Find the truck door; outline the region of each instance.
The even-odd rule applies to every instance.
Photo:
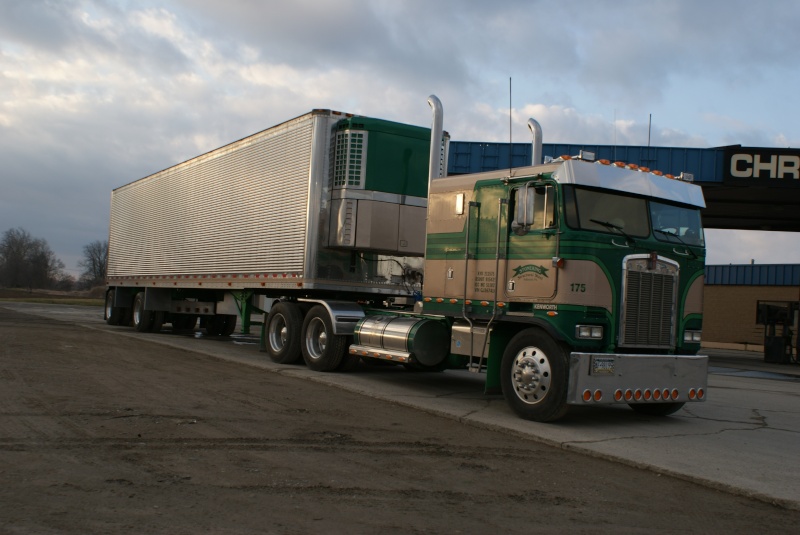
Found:
[[[509,230],[505,282],[505,291],[506,299],[512,301],[534,301],[551,299],[555,296],[557,271],[552,266],[553,259],[558,253],[558,226],[556,190],[552,185],[539,185],[528,183],[512,192],[512,201],[509,211],[513,218]]]

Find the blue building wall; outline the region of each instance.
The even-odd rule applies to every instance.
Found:
[[[593,152],[597,159],[626,162],[675,175],[685,172],[693,174],[696,182],[723,182],[724,148],[711,148],[705,149],[635,146],[556,144],[544,143],[542,155],[556,158],[563,155],[576,155],[582,150]],[[511,167],[531,165],[532,147],[530,143],[494,143],[451,141],[449,147],[448,174],[462,174],[496,170]]]
[[[747,264],[743,265],[710,265],[705,267],[705,285],[769,286],[800,286],[800,264],[766,264],[762,265]]]

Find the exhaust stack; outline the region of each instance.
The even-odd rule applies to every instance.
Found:
[[[542,130],[540,125],[534,118],[529,118],[527,123],[532,135],[532,165],[540,165],[542,162]]]
[[[433,116],[431,130],[430,156],[429,163],[429,186],[428,190],[430,191],[430,184],[433,179],[445,176],[447,163],[445,160],[445,154],[442,148],[443,128],[443,108],[440,100],[434,95],[430,95],[427,100],[433,111]]]

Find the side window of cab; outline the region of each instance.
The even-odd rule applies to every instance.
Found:
[[[532,231],[538,231],[555,228],[557,220],[556,214],[555,191],[553,185],[536,185],[529,183],[518,188],[514,194],[514,218],[511,225],[512,231],[519,236]]]

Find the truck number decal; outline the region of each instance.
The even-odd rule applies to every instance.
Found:
[[[586,284],[584,283],[574,283],[570,284],[571,291],[574,292],[585,293],[586,291]]]

